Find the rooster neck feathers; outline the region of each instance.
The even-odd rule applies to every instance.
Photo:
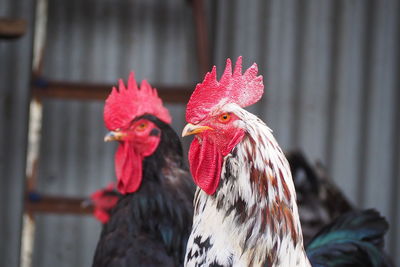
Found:
[[[160,120],[156,117],[152,115],[148,114],[141,116],[137,119],[146,119],[153,122],[158,126],[161,131],[161,140],[155,152],[151,155],[145,158],[143,162],[143,176],[159,177],[165,169],[166,167],[171,168],[181,168],[184,166],[183,159],[183,153],[181,144],[179,138],[172,128],[166,123]]]
[[[301,228],[298,216],[295,192],[288,163],[272,134],[271,130],[258,118],[242,109],[235,104],[231,104],[231,111],[241,118],[240,125],[245,131],[246,135],[243,139],[224,159],[219,186],[215,194],[210,196],[198,189],[195,195],[193,229],[188,244],[186,259],[188,266],[193,266],[202,262],[206,264],[216,263],[225,266],[233,265],[246,266],[252,265],[257,266],[265,264],[269,266],[294,266],[308,263],[303,247]]]

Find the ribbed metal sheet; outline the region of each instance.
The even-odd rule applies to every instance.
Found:
[[[400,232],[398,228],[400,213],[399,196],[399,144],[400,104],[399,85],[400,1],[288,1],[220,1],[218,6],[216,56],[217,65],[222,69],[226,57],[244,56],[247,65],[257,62],[265,79],[266,91],[262,102],[252,109],[261,116],[274,131],[279,142],[286,149],[300,148],[312,161],[319,161],[327,167],[331,176],[354,203],[363,208],[376,208],[387,217],[392,226],[387,239],[388,250],[400,264],[400,256],[395,253],[400,247]]]
[[[400,247],[400,204],[399,189],[400,141],[399,44],[400,1],[322,1],[318,0],[296,1],[269,0],[245,1],[227,1],[209,2],[211,21],[214,62],[221,73],[227,57],[235,58],[242,54],[245,67],[256,61],[265,80],[266,92],[261,102],[250,109],[262,117],[274,131],[278,140],[285,149],[300,148],[313,161],[319,161],[326,166],[332,177],[358,207],[375,207],[388,218],[392,226],[388,238],[388,251],[400,262],[400,256],[395,253]],[[135,70],[138,81],[146,77],[151,83],[184,84],[198,80],[191,8],[184,0],[156,1],[105,1],[54,0],[49,3],[49,23],[45,62],[45,75],[53,79],[64,80],[114,83],[118,77],[126,78],[130,70]],[[113,156],[115,144],[104,144],[102,140],[105,130],[102,120],[102,102],[49,100],[44,102],[43,127],[39,173],[39,190],[47,193],[79,196],[88,194],[113,179]],[[45,215],[38,217],[33,266],[88,266],[98,237],[99,224],[92,219],[70,216]],[[174,118],[174,127],[179,131],[183,128],[184,106],[168,105]]]
[[[0,40],[0,236],[1,240],[0,245],[0,266],[18,266],[19,258],[21,218],[23,201],[23,195],[25,176],[25,170],[27,135],[27,126],[29,86],[31,63],[31,49],[32,29],[30,23],[33,17],[33,5],[32,1],[22,1],[2,0],[0,3],[0,17],[24,19],[28,21],[28,33],[22,38],[15,40]]]
[[[54,80],[64,80],[115,84],[118,78],[127,78],[130,71],[134,69],[137,80],[147,79],[151,83],[174,85],[191,84],[198,79],[191,7],[187,2],[178,0],[160,1],[73,1],[58,0],[49,2],[48,34],[44,68],[44,75]],[[75,196],[85,196],[114,180],[114,153],[116,144],[102,142],[106,131],[103,121],[103,103],[94,101],[68,101],[51,99],[44,101],[41,152],[39,171],[39,191],[48,194]],[[91,262],[100,231],[100,223],[89,217],[54,215],[37,215],[33,266],[75,266],[89,266]],[[184,118],[184,105],[167,105],[174,117],[173,126],[181,129]]]

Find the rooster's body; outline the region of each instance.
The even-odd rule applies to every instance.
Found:
[[[112,131],[106,136],[106,140],[119,140],[120,144],[115,157],[116,173],[118,181],[117,189],[123,195],[111,212],[110,219],[104,226],[98,243],[93,262],[93,266],[116,266],[120,267],[131,266],[182,266],[186,244],[191,229],[192,203],[194,189],[189,174],[184,165],[180,140],[169,124],[170,119],[155,91],[147,83],[142,83],[141,91],[137,87],[132,74],[127,89],[120,83],[119,93],[115,89],[107,100],[105,110],[105,116],[106,126]],[[126,119],[119,117],[121,113],[126,115]],[[119,112],[114,115],[114,107]]]
[[[240,57],[232,74],[230,59],[220,81],[216,81],[216,69],[207,74],[202,84],[198,84],[187,106],[186,117],[188,123],[183,131],[183,136],[196,134],[189,151],[189,161],[194,180],[198,186],[195,196],[193,226],[186,251],[185,264],[191,266],[312,266],[304,248],[301,226],[296,201],[296,194],[289,165],[271,130],[256,116],[244,110],[243,107],[253,104],[259,100],[263,92],[262,77],[257,75],[257,68],[255,64],[242,75]],[[313,253],[310,259],[314,262],[321,254],[323,259],[329,259],[342,253],[349,259],[343,262],[350,266],[356,263],[357,254],[364,248],[370,248],[371,254],[363,251],[364,261],[382,263],[382,258],[375,258],[380,251],[379,242],[372,243],[370,239],[381,240],[387,228],[386,221],[375,214],[370,221],[376,222],[376,231],[369,231],[368,227],[362,229],[364,214],[356,218],[361,223],[353,223],[352,217],[345,224],[340,222],[319,235],[314,244],[309,245]],[[336,265],[325,262],[325,266],[341,266]],[[344,236],[342,229],[348,230]]]
[[[320,229],[341,215],[354,209],[352,205],[341,191],[327,175],[325,169],[320,165],[313,166],[301,152],[295,151],[285,154],[290,166],[295,187],[301,225],[302,226],[304,243],[307,244],[317,233]]]
[[[283,266],[307,266],[309,263],[303,248],[302,232],[298,215],[294,188],[288,163],[267,126],[255,116],[234,104],[230,104],[229,107],[225,106],[224,111],[232,112],[240,118],[246,133],[241,142],[224,159],[218,190],[210,196],[198,188],[195,194],[193,228],[188,244],[188,249],[186,258],[188,266],[207,266],[213,264],[217,266],[270,266],[278,261]],[[266,153],[261,153],[272,149],[278,153],[273,155]]]

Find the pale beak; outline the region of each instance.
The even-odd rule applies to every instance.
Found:
[[[119,141],[123,139],[123,138],[126,134],[122,132],[116,131],[110,131],[109,134],[108,132],[104,138],[105,143],[106,142],[111,141]]]
[[[184,128],[182,132],[182,137],[184,137],[190,135],[197,134],[207,130],[212,130],[214,129],[208,126],[196,125],[195,125],[188,123]]]

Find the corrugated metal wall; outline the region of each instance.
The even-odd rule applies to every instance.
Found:
[[[217,17],[215,41],[217,67],[223,68],[226,57],[244,56],[247,66],[256,60],[264,76],[266,91],[261,103],[252,110],[261,115],[274,132],[279,142],[286,149],[300,148],[311,160],[323,162],[331,176],[353,203],[360,207],[375,207],[387,217],[392,226],[387,239],[388,251],[400,262],[400,257],[397,252],[400,248],[400,204],[399,192],[400,188],[399,156],[400,146],[400,1],[366,1],[360,0],[322,1],[318,0],[296,1],[271,0],[267,1],[219,1],[217,5]]]
[[[0,266],[18,266],[19,259],[20,235],[22,206],[25,175],[25,170],[27,135],[27,129],[30,73],[31,68],[32,32],[32,27],[29,25],[27,34],[20,39],[12,40],[8,40],[0,39],[0,241]],[[31,25],[30,23],[33,18],[33,9],[34,1],[24,1],[2,0],[0,3],[0,17],[24,19]]]
[[[51,0],[49,4],[49,14],[47,46],[44,60],[44,75],[52,79],[115,84],[118,78],[126,79],[130,71],[135,70],[137,80],[148,79],[150,83],[173,85],[192,84],[197,78],[196,54],[191,9],[190,4],[180,0],[156,1],[111,1],[101,0],[79,1]],[[114,180],[114,156],[115,144],[102,142],[106,131],[103,122],[103,103],[95,101],[82,101],[46,100],[44,104],[41,155],[39,170],[39,190],[44,193],[77,196],[87,195]],[[36,222],[36,235],[33,266],[54,266],[56,261],[58,267],[77,266],[90,266],[96,244],[99,236],[100,224],[92,218],[88,217],[53,215],[38,215]],[[184,106],[168,105],[174,116],[174,126],[181,128],[184,116]]]
[[[285,149],[301,148],[312,161],[321,161],[349,198],[360,207],[376,207],[393,223],[388,239],[389,252],[400,262],[400,256],[394,253],[400,248],[400,232],[397,227],[400,221],[399,170],[400,132],[399,53],[400,2],[396,1],[333,0],[329,1],[312,0],[302,1],[263,0],[253,1],[208,1],[212,25],[213,62],[222,70],[226,56],[233,58],[243,54],[246,67],[256,60],[265,79],[266,93],[261,102],[250,109],[262,117],[275,132],[277,138]],[[152,83],[185,84],[198,80],[191,9],[184,0],[153,1],[128,1],[94,0],[80,1],[51,0],[49,8],[48,35],[45,60],[45,75],[53,79],[114,83],[119,76],[126,78],[130,70],[136,70],[138,80],[146,78]],[[46,193],[81,196],[107,184],[113,177],[113,144],[103,144],[102,102],[48,100],[44,102],[43,131],[39,172],[39,190]],[[89,266],[100,227],[94,219],[86,217],[44,215],[38,216],[33,266]],[[170,106],[176,128],[179,132],[183,127],[184,106]],[[0,138],[3,147],[10,145]],[[4,65],[0,75],[6,75]],[[3,138],[7,132],[1,130]]]

